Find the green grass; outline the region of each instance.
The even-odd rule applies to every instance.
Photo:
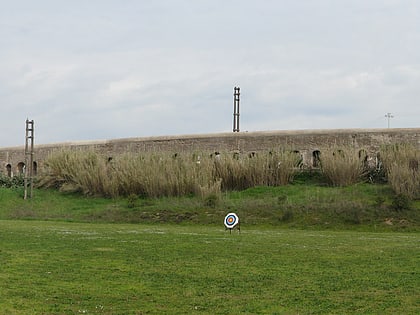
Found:
[[[2,220],[0,224],[0,314],[390,314],[418,314],[420,307],[420,237],[418,233],[338,231],[310,231],[276,228],[243,226],[240,234],[234,231],[231,235],[220,226],[153,224],[98,224]]]
[[[359,184],[346,187],[330,187],[312,183],[306,184],[297,182],[296,184],[276,187],[255,187],[242,191],[228,192],[214,198],[184,197],[140,198],[136,197],[110,199],[104,198],[85,197],[75,194],[66,194],[51,190],[38,189],[34,191],[34,199],[23,200],[23,189],[12,189],[0,188],[0,219],[16,219],[49,220],[80,222],[126,223],[176,223],[199,224],[220,224],[225,214],[232,211],[238,214],[243,224],[250,226],[258,226],[263,225],[310,229],[353,229],[374,231],[389,230],[420,231],[420,200],[412,201],[407,209],[393,209],[393,203],[396,197],[388,185],[370,184]]]

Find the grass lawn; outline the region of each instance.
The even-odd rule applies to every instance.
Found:
[[[359,184],[347,187],[330,187],[298,184],[275,187],[256,187],[241,191],[228,192],[215,199],[205,199],[190,196],[166,198],[136,198],[131,205],[127,197],[114,199],[95,197],[86,197],[76,194],[65,194],[54,190],[36,189],[32,200],[23,200],[23,188],[14,189],[0,188],[0,219],[24,220],[48,220],[95,223],[187,223],[203,225],[220,223],[227,212],[236,212],[244,224],[258,226],[267,225],[297,229],[352,229],[372,231],[420,231],[420,200],[412,201],[409,209],[394,210],[392,206],[394,196],[388,185]]]
[[[0,220],[0,314],[418,314],[420,310],[420,233],[341,231],[311,231],[244,225],[240,234],[225,232],[222,226],[210,225],[140,224],[106,224]]]

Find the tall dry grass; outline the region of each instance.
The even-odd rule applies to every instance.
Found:
[[[45,170],[40,176],[40,187],[55,187],[65,191],[77,191],[89,195],[100,195],[114,197],[122,195],[127,196],[133,194],[151,197],[197,195],[205,198],[210,195],[217,196],[223,190],[239,190],[260,185],[266,185],[273,186],[286,184],[292,181],[299,160],[294,152],[274,152],[258,154],[251,158],[246,155],[223,154],[212,157],[208,154],[176,154],[154,153],[134,154],[130,153],[119,155],[110,160],[99,154],[91,151],[79,151],[63,150],[52,153],[45,163]]]
[[[331,148],[322,152],[320,156],[321,170],[331,185],[336,186],[348,186],[362,181],[366,171],[364,160],[364,157],[360,157],[358,150],[350,147],[345,147],[343,148]]]
[[[400,194],[412,199],[420,199],[420,170],[419,166],[420,162],[420,150],[411,145],[405,144],[400,144],[398,145],[382,146],[380,153],[380,158],[384,168],[388,181],[388,182],[396,194]]]
[[[75,192],[80,192],[87,195],[102,195],[111,196],[116,195],[118,188],[115,182],[110,179],[112,175],[109,166],[104,158],[95,153],[90,151],[74,150],[59,150],[50,154],[45,163],[45,171],[39,177],[38,186],[52,188],[58,188],[62,191]]]
[[[222,189],[227,190],[240,190],[257,186],[274,186],[285,185],[293,181],[299,161],[299,157],[294,153],[290,151],[284,151],[272,152],[261,152],[251,157],[245,156],[240,156],[236,158],[229,156],[223,156],[216,160],[212,177],[221,179]]]

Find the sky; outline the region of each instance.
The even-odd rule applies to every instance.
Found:
[[[35,144],[70,141],[233,132],[233,89],[240,86],[240,132],[250,131],[355,128],[387,128],[388,120],[384,115],[391,113],[390,128],[420,128],[420,1],[413,0],[139,0],[0,0],[0,147],[23,145],[25,141],[25,119],[35,120]]]

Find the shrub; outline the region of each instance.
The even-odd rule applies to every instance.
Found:
[[[23,187],[24,185],[24,176],[20,175],[21,176],[7,177],[0,173],[0,187],[9,188],[14,188]]]
[[[396,211],[410,210],[411,206],[410,198],[403,194],[398,194],[394,196],[391,206]]]

